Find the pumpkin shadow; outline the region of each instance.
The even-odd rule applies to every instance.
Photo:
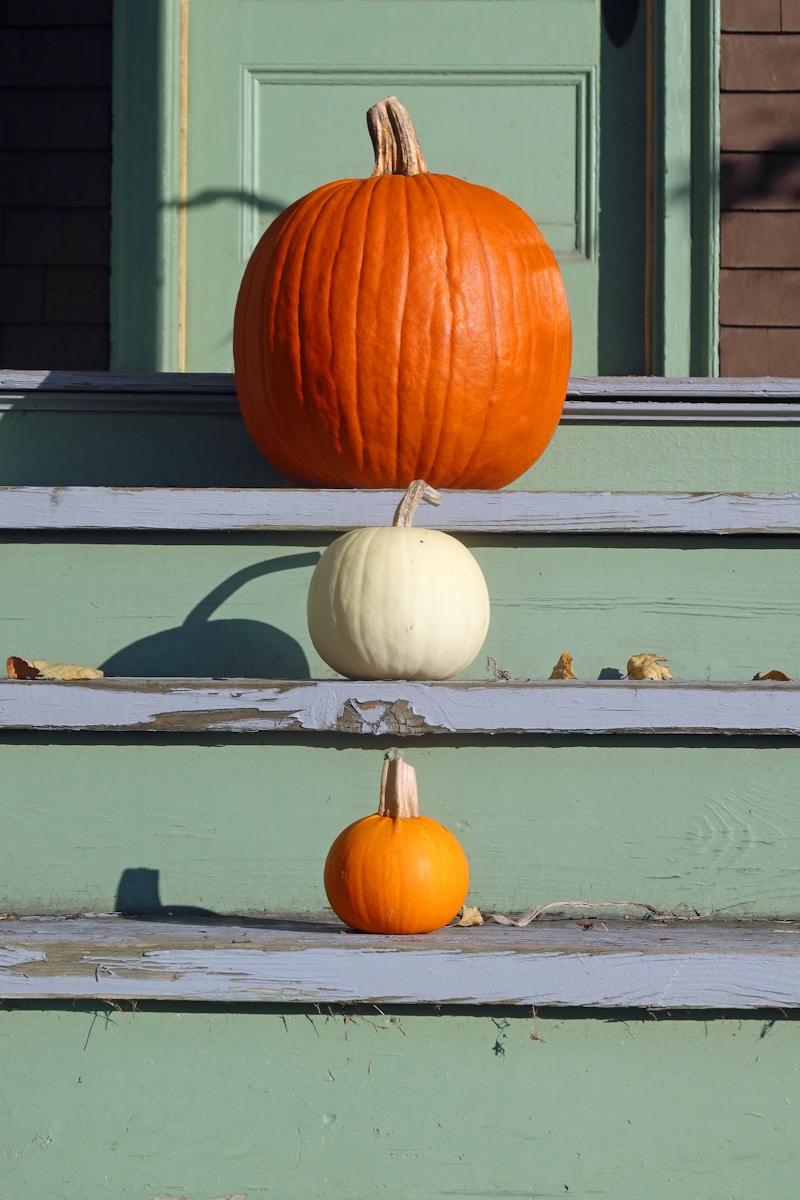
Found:
[[[279,571],[316,565],[319,557],[318,551],[291,555],[254,564],[238,571],[218,585],[189,612],[182,625],[147,636],[115,652],[100,665],[106,676],[114,677],[253,678],[307,679],[311,676],[306,654],[298,641],[279,628],[265,622],[240,618],[210,619],[215,610],[243,585],[253,579]]]
[[[247,914],[224,914],[204,907],[184,904],[163,904],[160,894],[160,872],[158,868],[140,867],[123,868],[118,884],[113,911],[126,919],[175,924],[202,924],[206,926],[241,926],[255,928],[312,932],[317,931],[330,932],[335,922],[305,918],[258,916]]]

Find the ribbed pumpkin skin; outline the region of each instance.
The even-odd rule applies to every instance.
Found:
[[[234,360],[238,402],[249,434],[267,459],[290,480],[330,487],[403,487],[420,476],[436,487],[496,489],[512,481],[528,469],[549,443],[562,412],[571,359],[571,324],[564,286],[555,258],[533,221],[516,204],[493,190],[444,175],[422,173],[340,181],[320,187],[288,208],[268,229],[251,255],[240,289],[234,320]]]
[[[365,932],[396,934],[426,933],[445,926],[463,906],[468,890],[469,870],[466,855],[455,836],[433,819],[424,816],[397,818],[374,814],[353,823],[338,836],[330,848],[324,870],[324,885],[330,905],[343,923]]]

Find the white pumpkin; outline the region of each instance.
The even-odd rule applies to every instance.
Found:
[[[366,679],[447,679],[466,669],[482,648],[489,626],[490,611],[487,585],[477,561],[460,541],[440,531],[415,528],[410,523],[421,496],[436,504],[440,495],[421,481],[414,481],[407,491],[391,526],[358,528],[336,539],[323,553],[312,576],[308,596],[308,629],[316,651],[329,666],[346,677]]]

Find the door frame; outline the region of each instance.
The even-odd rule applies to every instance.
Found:
[[[648,254],[646,294],[650,307],[648,361],[650,374],[661,376],[718,376],[719,313],[719,173],[720,169],[719,76],[720,21],[718,0],[648,0]]]
[[[191,0],[114,0],[112,211],[110,307],[112,371],[185,371],[188,62]],[[643,8],[648,24],[648,161],[646,307],[648,373],[660,376],[714,376],[718,374],[719,198],[719,0],[647,0]]]

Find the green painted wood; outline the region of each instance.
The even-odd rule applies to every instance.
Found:
[[[690,0],[654,0],[652,43],[653,65],[653,187],[652,372],[665,375],[716,374],[718,370],[719,178],[719,1],[693,5]]]
[[[418,1004],[549,1006],[564,1008],[635,1008],[651,1010],[800,1008],[800,958],[796,953],[797,925],[790,922],[685,921],[634,904],[606,909],[615,915],[600,921],[580,919],[581,909],[567,910],[568,920],[536,919],[537,909],[516,920],[487,913],[485,924],[466,928],[453,925],[423,935],[393,936],[359,933],[324,915],[313,920],[254,918],[174,919],[119,915],[15,917],[0,929],[0,997],[14,1000],[75,999],[240,1003],[413,1005]]]
[[[390,936],[359,933],[326,916],[304,921],[275,918],[202,918],[200,922],[119,915],[15,917],[0,929],[0,997],[17,1000],[75,999],[239,1003],[403,1005],[432,1004],[603,1009],[616,1008],[673,1011],[677,1009],[800,1009],[800,957],[795,953],[799,928],[791,922],[683,920],[633,904],[607,908],[614,916],[601,921],[580,919],[580,909],[567,910],[569,920],[536,919],[537,909],[515,921],[500,914],[486,914],[486,923],[466,929],[455,924],[423,935]]]
[[[649,303],[647,297],[647,174],[648,152],[647,5],[642,2],[629,40],[622,46],[613,45],[604,27],[601,39],[599,175],[600,203],[599,247],[600,257],[598,322],[598,370],[604,374],[644,374],[650,369],[647,355]]]
[[[254,448],[237,413],[69,413],[25,411],[13,408],[0,414],[0,485],[56,486],[61,485],[271,487],[284,483]],[[796,490],[800,457],[800,425],[765,424],[688,426],[684,425],[562,424],[541,459],[511,486],[537,490],[644,491],[651,490],[788,492]]]
[[[757,672],[780,667],[794,678],[800,677],[796,635],[800,564],[796,538],[601,538],[464,535],[487,579],[492,606],[491,626],[482,653],[464,677],[490,679],[489,655],[514,679],[546,679],[562,651],[572,652],[578,678],[613,677],[635,652],[664,654],[676,679],[751,680]],[[0,586],[4,654],[100,665],[111,675],[285,678],[333,678],[312,648],[306,627],[305,595],[318,555],[330,539],[320,535],[225,536],[87,535],[49,541],[47,534],[6,535]]]
[[[80,1196],[82,1200],[232,1200],[384,1197],[389,1200],[519,1196],[671,1200],[723,1200],[736,1196],[792,1196],[796,1185],[795,1109],[800,1100],[797,1021],[774,1014],[666,1019],[631,1013],[591,1021],[546,1011],[535,1017],[499,1008],[491,1019],[468,1011],[282,1010],[177,1011],[68,1003],[44,1008],[30,1004],[0,1014],[3,1072],[13,1082],[14,1102],[5,1116],[1,1171],[7,1193],[59,1200]]]
[[[403,498],[402,489],[219,488],[0,487],[0,528],[13,532],[32,531],[80,536],[81,532],[236,534],[330,533],[390,524]],[[800,534],[800,493],[573,492],[445,490],[436,497],[437,504],[416,509],[414,525],[460,534],[499,534],[505,536],[534,534],[719,536]]]
[[[597,71],[599,60],[599,5],[581,0],[493,0],[427,0],[411,4],[387,0],[379,5],[278,0],[257,4],[192,0],[189,19],[187,362],[190,369],[230,369],[232,315],[241,272],[259,234],[279,210],[314,187],[332,179],[370,175],[373,157],[363,118],[368,107],[387,94],[398,94],[411,113],[430,169],[496,188],[516,200],[535,219],[561,259],[575,325],[575,368],[588,372],[597,370]]]
[[[653,7],[654,106],[658,103],[659,119],[655,122],[653,153],[653,225],[654,232],[653,293],[654,314],[652,370],[659,374],[682,375],[689,374],[692,330],[691,293],[691,205],[692,183],[691,130],[691,0],[659,0]]]
[[[180,0],[151,0],[145,5],[136,0],[113,0],[113,90],[112,221],[110,297],[111,359],[119,369],[169,370],[177,365],[177,338],[178,212],[174,202],[179,186],[179,36]]]
[[[692,189],[692,308],[693,328],[690,371],[714,377],[719,374],[719,288],[720,254],[720,0],[692,6],[692,154],[695,183]]]
[[[321,872],[330,842],[349,822],[376,809],[382,759],[390,740],[309,735],[115,735],[6,733],[2,739],[3,784],[0,807],[3,832],[0,912],[45,913],[182,908],[197,923],[205,909],[223,913],[317,913],[326,908]],[[796,797],[800,749],[796,739],[497,737],[434,737],[407,744],[403,753],[417,770],[422,809],[454,831],[472,863],[468,902],[488,911],[512,914],[555,902],[625,900],[707,916],[797,917],[800,912],[800,816]]]
[[[274,680],[166,678],[101,678],[56,680],[44,677],[0,679],[0,728],[46,734],[55,732],[217,734],[315,733],[416,739],[427,735],[469,737],[487,734],[595,735],[644,734],[650,737],[706,737],[717,734],[749,736],[800,736],[800,682],[761,679],[749,682],[659,681],[622,679],[590,681],[576,679],[461,681]]]
[[[179,0],[161,0],[143,17],[132,0],[115,0],[114,203],[112,295],[112,359],[118,368],[165,369],[179,365],[181,312],[177,217],[184,210],[188,229],[187,365],[229,369],[231,316],[239,277],[259,231],[291,200],[326,179],[368,172],[361,118],[353,119],[386,90],[400,91],[419,121],[433,168],[476,179],[511,195],[534,215],[560,256],[575,321],[575,369],[631,372],[647,369],[644,324],[652,282],[656,369],[716,371],[718,90],[718,5],[655,4],[654,138],[659,188],[654,211],[655,275],[649,282],[646,269],[645,10],[640,14],[631,43],[619,50],[600,36],[599,3],[580,0],[527,0],[526,4],[447,0],[369,5],[318,0],[315,9],[286,0],[218,5],[212,0],[193,0],[189,20],[188,194],[180,191]]]

